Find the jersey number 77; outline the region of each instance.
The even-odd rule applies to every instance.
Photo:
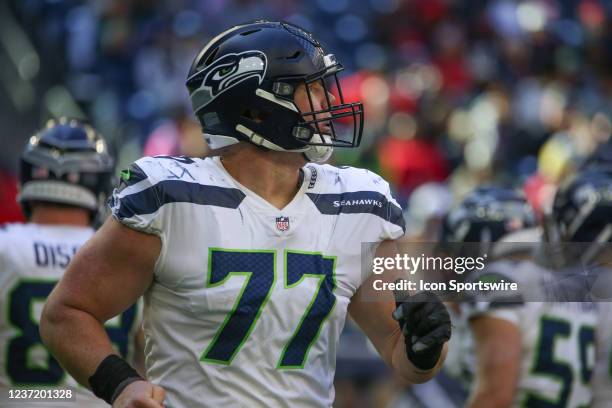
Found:
[[[277,278],[276,267],[276,250],[233,250],[209,248],[209,272],[207,286],[212,287],[223,285],[232,275],[241,275],[247,277],[231,311],[227,316],[211,342],[201,356],[201,361],[229,365],[248,338],[259,318],[270,296]],[[303,368],[310,348],[317,338],[325,320],[334,307],[336,298],[333,292],[336,286],[335,277],[335,257],[324,256],[319,253],[313,253],[285,250],[284,255],[284,288],[291,288],[297,286],[307,278],[318,279],[317,287],[309,304],[289,341],[285,345],[277,365],[278,369],[295,368]]]

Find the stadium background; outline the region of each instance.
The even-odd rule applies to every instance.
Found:
[[[13,0],[0,3],[0,222],[22,219],[15,201],[18,156],[26,139],[49,118],[64,115],[87,118],[107,137],[121,167],[143,155],[164,154],[206,155],[199,126],[193,123],[184,83],[187,70],[198,49],[215,34],[236,23],[260,18],[285,19],[313,31],[347,68],[342,80],[346,97],[364,101],[366,115],[364,136],[360,149],[336,152],[333,161],[375,170],[390,180],[400,201],[405,205],[410,235],[431,240],[435,229],[431,222],[474,186],[495,182],[522,188],[537,210],[548,204],[556,184],[596,150],[605,155],[611,130],[612,84],[612,2],[593,0],[541,1],[477,0],[317,0],[309,1],[277,0],[108,0],[100,1],[52,0]],[[359,334],[348,329],[339,358],[337,394],[352,406],[374,398],[386,398],[398,388],[393,386],[370,387],[365,400],[356,388],[371,378],[384,378],[377,365],[359,363],[365,347]],[[426,387],[444,385],[443,379]]]

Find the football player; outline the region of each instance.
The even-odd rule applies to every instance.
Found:
[[[558,193],[554,203],[554,222],[558,227],[558,234],[561,240],[580,243],[574,251],[571,247],[564,253],[571,255],[565,257],[565,263],[577,265],[578,271],[581,275],[588,276],[590,281],[589,289],[595,300],[599,300],[596,304],[598,311],[598,320],[596,325],[595,348],[595,368],[591,366],[591,354],[586,355],[588,365],[583,381],[592,373],[593,399],[591,406],[599,408],[612,406],[612,362],[611,358],[612,344],[612,288],[610,238],[612,238],[612,173],[609,165],[593,163],[585,168]],[[585,339],[591,347],[594,339],[589,337]]]
[[[609,407],[612,403],[612,301],[610,298],[610,291],[607,289],[607,299],[598,303],[598,323],[596,333],[596,362],[592,380],[593,392],[592,408],[604,408]],[[609,257],[606,262],[607,273],[609,274],[610,260]],[[606,287],[610,289],[610,276],[606,280]]]
[[[77,406],[100,407],[105,405],[88,390],[80,385],[64,371],[58,362],[43,346],[38,328],[43,304],[76,252],[94,232],[91,226],[106,195],[110,192],[113,161],[108,152],[104,139],[91,127],[73,120],[63,118],[58,121],[50,121],[47,126],[31,137],[21,158],[19,202],[28,220],[27,224],[6,224],[0,231],[0,356],[0,397],[2,406],[23,406],[23,399],[8,399],[8,392],[23,387],[39,389],[43,387],[62,388],[73,387]],[[139,325],[136,308],[130,305],[123,313],[107,324],[106,333],[120,354],[129,358],[134,354],[134,341]],[[50,403],[40,402],[39,406],[75,406],[75,399],[71,401]],[[69,341],[73,333],[68,333],[61,341]]]
[[[589,378],[592,362],[585,357],[592,351],[596,313],[590,303],[556,301],[554,296],[549,298],[551,289],[556,287],[559,280],[553,272],[537,264],[533,259],[541,234],[535,225],[532,213],[522,195],[508,189],[492,188],[478,190],[467,197],[463,204],[449,214],[445,224],[445,240],[449,242],[478,242],[477,247],[483,249],[488,256],[486,267],[468,277],[470,282],[515,282],[519,289],[473,294],[474,298],[461,302],[461,311],[471,337],[463,341],[464,371],[471,379],[471,392],[468,407],[519,407],[553,406],[566,407],[588,406],[591,399]]]
[[[378,254],[394,254],[394,241],[405,232],[401,209],[391,195],[388,183],[367,170],[318,164],[330,158],[333,146],[356,147],[361,140],[363,116],[362,104],[345,102],[336,75],[343,67],[311,34],[289,23],[261,21],[233,27],[211,40],[196,57],[186,80],[193,107],[215,156],[204,159],[161,157],[140,159],[123,173],[123,181],[112,197],[112,217],[79,253],[46,305],[40,333],[55,355],[79,381],[115,407],[160,407],[163,401],[169,407],[223,406],[330,407],[334,400],[333,382],[337,342],[348,311],[360,325],[384,359],[403,379],[420,383],[434,376],[442,363],[451,328],[445,307],[432,293],[421,293],[396,307],[392,293],[379,302],[367,302],[362,294],[372,277],[361,272],[361,243],[379,243]],[[140,378],[126,362],[114,354],[100,323],[114,316],[143,294],[145,299],[144,324],[147,355],[147,379]],[[67,333],[74,333],[71,343],[61,341]]]

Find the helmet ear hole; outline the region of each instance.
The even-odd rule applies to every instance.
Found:
[[[285,58],[287,60],[292,60],[297,59],[300,55],[301,54],[300,50],[296,50],[295,53]]]
[[[250,120],[255,122],[256,123],[261,123],[265,121],[269,116],[269,114],[257,110],[251,109],[246,109],[242,112],[241,116],[242,118]]]

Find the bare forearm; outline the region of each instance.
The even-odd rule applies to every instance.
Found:
[[[41,321],[40,332],[43,341],[54,356],[65,369],[80,383],[89,387],[88,379],[95,371],[101,361],[110,354],[114,353],[111,343],[102,324],[88,313],[72,308],[55,304],[46,305]]]
[[[470,399],[467,406],[469,408],[503,408],[510,407],[512,403],[512,397],[502,392],[500,388],[481,389],[480,389],[475,392],[475,393]]]
[[[519,374],[521,357],[522,353],[520,331],[515,324],[505,320],[489,316],[483,316],[470,320],[476,351],[476,383],[468,404],[469,408],[511,407],[515,396]]]
[[[514,398],[516,382],[512,367],[494,365],[482,367],[480,371],[477,371],[475,386],[468,401],[467,407],[472,408],[508,408],[512,406]],[[479,363],[484,363],[482,356]]]
[[[403,339],[398,330],[398,335],[393,348],[393,354],[391,364],[396,374],[406,381],[415,384],[423,383],[429,380],[438,373],[445,359],[447,351],[447,344],[445,344],[437,364],[431,370],[423,370],[416,368],[408,358],[406,352],[406,347]]]
[[[161,240],[157,236],[141,233],[124,226],[110,217],[96,234],[78,251],[60,280],[49,296],[41,318],[41,337],[61,365],[83,385],[89,386],[88,381],[102,362],[108,355],[116,353],[112,346],[104,327],[104,322],[120,314],[136,302],[152,283],[154,266],[161,249]]]

